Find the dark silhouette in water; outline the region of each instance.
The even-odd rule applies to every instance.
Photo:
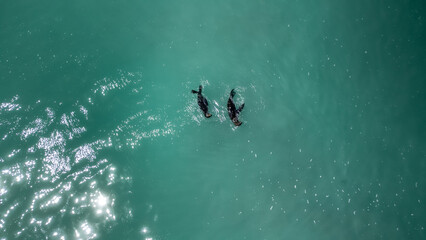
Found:
[[[204,115],[206,118],[210,118],[212,116],[208,111],[208,104],[207,100],[202,94],[202,87],[200,84],[199,89],[199,91],[192,90],[192,93],[197,93],[198,95],[198,104],[201,110],[203,111]]]
[[[243,103],[237,110],[236,108],[233,99],[235,93],[234,89],[232,89],[228,101],[227,105],[228,111],[229,116],[235,126],[239,126],[243,123],[238,120],[238,118],[240,113],[244,107],[245,103]]]

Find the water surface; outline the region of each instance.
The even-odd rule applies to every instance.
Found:
[[[0,239],[335,239],[425,239],[426,102],[425,85],[425,7],[421,1],[362,2],[346,3],[336,0],[320,1],[154,1],[108,1],[101,2],[79,1],[66,2],[32,1],[0,2]],[[225,105],[232,88],[237,92],[235,99],[238,104],[246,103],[240,118],[244,124],[236,129],[228,118]],[[212,118],[205,120],[191,91],[201,85],[209,103]]]

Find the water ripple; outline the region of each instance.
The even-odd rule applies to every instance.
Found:
[[[134,148],[140,145],[144,140],[175,135],[178,124],[185,124],[186,119],[181,119],[180,123],[174,119],[170,119],[168,106],[158,109],[143,109],[129,114],[109,129],[98,129],[93,132],[91,115],[98,101],[108,101],[107,95],[112,91],[120,91],[131,94],[138,95],[143,88],[141,84],[142,73],[137,72],[128,72],[119,70],[117,76],[107,76],[96,82],[89,90],[88,100],[74,102],[73,106],[65,106],[59,101],[44,102],[40,100],[28,106],[22,104],[18,95],[0,104],[0,133],[2,148],[0,159],[0,235],[9,238],[95,239],[120,221],[126,221],[133,217],[133,211],[125,197],[133,178],[128,176],[109,159],[99,153],[109,148]],[[191,99],[191,103],[186,110],[187,116],[193,116],[195,112],[199,113],[197,103]],[[136,102],[142,109],[150,99],[148,94],[141,95]],[[205,118],[200,113],[196,120],[201,121]]]
[[[35,113],[33,119],[23,121],[18,115],[4,115],[10,112],[22,109],[18,95],[10,101],[2,103],[0,108],[1,120],[1,125],[6,132],[0,142],[4,146],[20,146],[7,149],[0,158],[2,165],[0,169],[0,235],[10,238],[42,238],[65,239],[69,238],[86,239],[98,238],[101,231],[116,223],[118,214],[129,215],[129,207],[125,205],[117,206],[114,184],[128,184],[131,178],[118,174],[117,169],[108,159],[98,159],[99,151],[114,146],[111,137],[106,135],[104,139],[98,139],[91,142],[81,142],[81,135],[87,132],[85,124],[89,117],[89,109],[82,105],[77,105],[75,110],[68,112],[62,112],[60,108],[50,106],[45,108],[44,115],[39,115],[37,105],[25,107],[25,111],[29,114]],[[71,221],[67,224],[62,223],[66,219]],[[129,117],[129,122],[138,117]],[[76,139],[82,143],[76,145]],[[19,138],[8,138],[15,135]],[[6,141],[13,144],[5,145]]]
[[[21,109],[22,108],[19,104],[15,103],[19,98],[19,96],[17,95],[10,100],[10,102],[4,102],[0,104],[0,113],[4,112],[17,111]]]
[[[93,93],[95,94],[99,93],[104,96],[109,92],[112,90],[118,89],[116,90],[122,89],[132,84],[134,85],[138,83],[142,77],[142,74],[139,72],[127,72],[119,69],[118,74],[119,72],[119,76],[118,78],[104,77],[103,79],[99,80],[94,84],[95,88],[93,89]],[[132,90],[134,91],[138,91],[138,87]],[[141,89],[140,87],[139,90]]]

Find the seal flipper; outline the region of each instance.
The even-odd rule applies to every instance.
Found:
[[[202,92],[202,87],[203,86],[199,85],[199,91],[192,90],[190,91],[194,94],[198,93],[196,94],[201,94]]]
[[[237,110],[237,114],[239,114],[243,109],[245,105],[245,103],[243,103]]]
[[[231,98],[233,98],[235,94],[235,90],[233,89],[232,88],[230,95]]]

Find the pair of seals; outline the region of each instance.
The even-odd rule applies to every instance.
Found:
[[[238,119],[240,113],[246,104],[244,103],[237,109],[234,103],[233,98],[235,94],[235,90],[233,89],[232,89],[228,100],[227,107],[229,116],[235,126],[239,126],[243,123]],[[199,91],[192,90],[192,93],[197,93],[198,95],[198,104],[200,108],[203,112],[206,118],[210,118],[212,116],[208,111],[208,104],[207,100],[202,94],[202,87],[200,84],[199,89]]]

